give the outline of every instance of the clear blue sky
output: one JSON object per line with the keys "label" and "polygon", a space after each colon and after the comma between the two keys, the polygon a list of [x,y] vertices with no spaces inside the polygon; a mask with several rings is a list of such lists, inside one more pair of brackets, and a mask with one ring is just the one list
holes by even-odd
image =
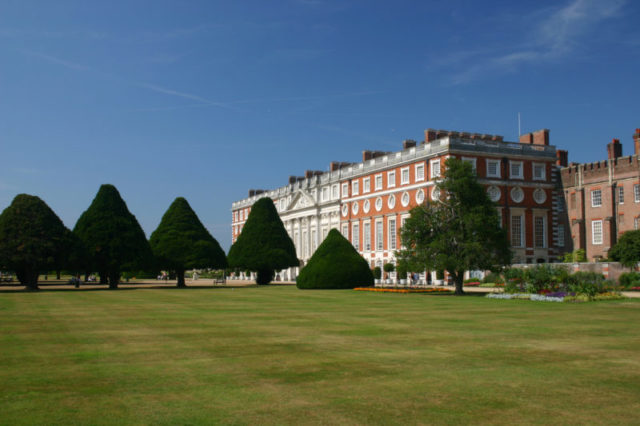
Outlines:
{"label": "clear blue sky", "polygon": [[274,188],[286,184],[289,175],[304,173],[305,169],[326,170],[330,161],[359,161],[362,149],[399,150],[402,139],[422,139],[425,127],[502,134],[509,140],[518,140],[517,113],[522,113],[522,132],[551,128],[551,143],[569,151],[570,161],[594,161],[606,157],[605,144],[614,137],[622,139],[625,156],[633,151],[631,135],[640,124],[640,56],[639,3],[634,0],[491,1],[451,0],[447,2],[343,0],[200,1],[0,1],[0,209],[4,209],[18,192],[37,195],[45,200],[71,229],[102,183],[114,183],[149,237],[174,197],[184,196],[226,250],[230,245],[231,202],[245,197],[249,188]]}

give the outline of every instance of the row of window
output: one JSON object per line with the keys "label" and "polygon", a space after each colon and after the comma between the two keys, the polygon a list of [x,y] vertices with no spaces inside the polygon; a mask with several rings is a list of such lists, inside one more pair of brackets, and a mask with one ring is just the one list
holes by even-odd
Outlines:
{"label": "row of window", "polygon": [[[595,189],[591,191],[591,207],[598,207],[602,206],[602,193],[601,189]],[[633,188],[634,192],[634,202],[639,204],[640,200],[640,184],[635,184]],[[619,185],[618,190],[618,204],[624,204],[625,198],[624,187]],[[572,204],[575,205],[575,193],[571,193],[571,198]]]}
{"label": "row of window", "polygon": [[[512,247],[519,248],[525,247],[525,219],[523,215],[511,215],[511,243]],[[533,243],[535,248],[547,248],[547,242],[546,231],[547,225],[545,216],[535,216],[534,218],[533,229],[534,233],[533,237],[534,239]],[[564,241],[562,241],[562,245],[558,246],[564,246]]]}
{"label": "row of window", "polygon": [[249,214],[249,208],[244,208],[246,209],[236,210],[233,214],[233,221],[236,222],[243,221],[247,219]]}
{"label": "row of window", "polygon": [[[360,222],[352,223],[351,241],[356,250],[366,252],[374,250],[377,251],[384,251],[384,231],[383,227],[384,223],[381,219],[374,222],[374,233],[372,236],[371,222],[364,222],[362,225],[362,247],[360,239]],[[387,236],[388,236],[387,250],[396,250],[398,247],[397,243],[398,239],[397,230],[397,218],[388,218]],[[349,224],[343,224],[341,231],[344,237],[349,239]]]}

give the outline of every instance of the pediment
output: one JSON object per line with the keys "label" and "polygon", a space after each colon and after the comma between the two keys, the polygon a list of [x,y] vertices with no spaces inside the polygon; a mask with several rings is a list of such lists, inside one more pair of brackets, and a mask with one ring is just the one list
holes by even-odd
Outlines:
{"label": "pediment", "polygon": [[293,198],[287,209],[289,211],[308,208],[313,207],[317,204],[310,195],[303,190],[300,190],[295,193]]}

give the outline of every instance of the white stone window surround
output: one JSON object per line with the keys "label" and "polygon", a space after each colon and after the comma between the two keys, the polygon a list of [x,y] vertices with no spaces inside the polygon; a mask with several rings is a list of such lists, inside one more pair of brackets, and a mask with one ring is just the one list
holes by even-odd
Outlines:
{"label": "white stone window surround", "polygon": [[352,243],[355,249],[358,251],[360,250],[359,245],[359,222],[357,222],[352,224]]}
{"label": "white stone window surround", "polygon": [[603,243],[603,221],[601,220],[592,220],[591,226],[592,230],[592,244],[595,245],[602,245]]}
{"label": "white stone window surround", "polygon": [[371,243],[371,221],[364,221],[363,224],[363,251],[367,252],[371,251],[372,246]]}
{"label": "white stone window surround", "polygon": [[376,251],[383,251],[384,247],[383,246],[384,238],[383,219],[379,219],[375,221],[375,245]]}
{"label": "white stone window surround", "polygon": [[438,159],[434,159],[429,161],[430,169],[430,175],[431,179],[439,178],[441,174],[441,162],[439,158]]}
{"label": "white stone window surround", "polygon": [[370,177],[365,177],[367,178],[363,178],[363,193],[367,193],[370,192],[371,188],[371,184],[370,186],[371,181]]}
{"label": "white stone window surround", "polygon": [[525,196],[524,192],[521,187],[516,186],[512,188],[510,192],[510,196],[513,202],[517,203],[521,203],[524,200]]}
{"label": "white stone window surround", "polygon": [[509,177],[512,179],[524,179],[523,166],[523,161],[519,161],[509,160]]}
{"label": "white stone window surround", "polygon": [[394,194],[392,194],[388,197],[388,201],[387,204],[390,210],[391,209],[395,208],[396,203],[396,199]]}
{"label": "white stone window surround", "polygon": [[343,183],[342,186],[342,197],[346,197],[345,198],[349,196],[348,191],[349,187],[348,183]]}
{"label": "white stone window surround", "polygon": [[363,213],[368,214],[370,210],[370,199],[369,201],[368,199],[364,201],[363,206]]}
{"label": "white stone window surround", "polygon": [[601,189],[594,189],[592,190],[591,191],[591,207],[595,208],[596,207],[601,207],[602,205],[602,193]]}
{"label": "white stone window surround", "polygon": [[388,219],[388,246],[389,250],[396,250],[397,248],[397,231],[396,226],[397,228],[397,222],[395,217],[392,217]]}
{"label": "white stone window surround", "polygon": [[334,199],[334,200],[339,198],[339,187],[337,184],[333,184],[335,185],[332,185],[332,191],[331,189],[332,195],[332,199]]}
{"label": "white stone window surround", "polygon": [[624,204],[624,187],[622,186],[618,186],[618,203],[620,204]]}
{"label": "white stone window surround", "polygon": [[511,243],[513,247],[520,248],[525,247],[525,217],[523,212],[512,211],[510,221],[511,239]]}
{"label": "white stone window surround", "polygon": [[424,202],[425,198],[425,194],[423,189],[419,189],[416,193],[415,197],[416,201],[417,204],[421,204]]}
{"label": "white stone window surround", "polygon": [[374,206],[376,211],[381,211],[383,206],[383,202],[382,197],[377,197],[379,198],[376,198]]}
{"label": "white stone window surround", "polygon": [[322,201],[327,201],[330,199],[329,196],[329,188],[328,186],[324,186],[321,191],[322,197]]}
{"label": "white stone window surround", "polygon": [[408,192],[404,192],[401,197],[401,204],[403,207],[407,207],[409,205],[410,201],[410,196]]}
{"label": "white stone window surround", "polygon": [[640,184],[635,184],[634,187],[634,200],[637,204],[638,203],[640,202]]}
{"label": "white stone window surround", "polygon": [[532,179],[533,177],[533,180],[545,181],[546,179],[546,165],[543,163],[535,163],[535,161],[532,165],[533,174]]}
{"label": "white stone window surround", "polygon": [[497,186],[493,185],[487,188],[487,193],[490,199],[494,202],[496,202],[500,200],[501,196],[501,191]]}
{"label": "white stone window surround", "polygon": [[401,169],[401,185],[405,185],[410,183],[409,167],[405,167]]}
{"label": "white stone window surround", "polygon": [[470,163],[472,165],[472,169],[474,173],[478,173],[476,171],[476,165],[477,159],[472,157],[464,157],[464,156],[460,159],[464,162]]}
{"label": "white stone window surround", "polygon": [[415,181],[417,182],[426,180],[425,179],[425,171],[424,173],[425,168],[425,164],[422,162],[415,164]]}
{"label": "white stone window surround", "polygon": [[393,171],[389,171],[387,174],[387,185],[389,188],[397,186],[396,185],[396,174],[395,170]]}
{"label": "white stone window surround", "polygon": [[375,185],[374,187],[376,191],[382,190],[383,188],[383,177],[381,173],[374,176],[374,181]]}
{"label": "white stone window surround", "polygon": [[352,183],[352,196],[358,195],[359,193],[359,180],[353,180]]}
{"label": "white stone window surround", "polygon": [[501,161],[496,159],[486,159],[486,175],[487,177],[491,177],[500,178],[501,176],[501,164],[500,166]]}

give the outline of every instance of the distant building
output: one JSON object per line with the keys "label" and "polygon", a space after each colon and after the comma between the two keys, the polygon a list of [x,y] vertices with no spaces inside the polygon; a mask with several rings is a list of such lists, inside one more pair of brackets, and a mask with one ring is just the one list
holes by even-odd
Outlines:
{"label": "distant building", "polygon": [[606,259],[609,249],[615,244],[621,234],[629,230],[640,229],[640,169],[638,161],[640,153],[640,129],[636,129],[633,135],[634,145],[634,155],[622,157],[622,146],[619,140],[615,139],[607,145],[608,160],[582,164],[573,164],[561,170],[562,183],[567,207],[566,213],[559,224],[559,237],[567,242],[567,251],[584,249],[588,260]]}
{"label": "distant building", "polygon": [[[471,163],[491,199],[497,203],[497,208],[514,250],[514,263],[539,263],[555,261],[565,249],[568,231],[558,214],[564,202],[559,171],[560,165],[567,166],[567,153],[549,145],[549,131],[545,129],[521,136],[519,142],[504,142],[502,136],[428,129],[422,142],[406,140],[400,152],[363,151],[362,161],[357,163],[332,162],[328,171],[307,171],[303,177],[290,176],[288,185],[272,190],[249,190],[249,197],[232,203],[232,242],[239,236],[254,201],[265,196],[272,198],[283,222],[296,247],[299,258],[305,263],[333,227],[338,229],[373,267],[396,262],[394,253],[400,246],[400,229],[411,208],[419,204],[436,200],[440,197],[434,183],[442,176],[445,159],[455,157]],[[281,271],[281,279],[294,279],[300,268]],[[424,271],[420,279],[427,279],[426,274],[434,271]]]}

